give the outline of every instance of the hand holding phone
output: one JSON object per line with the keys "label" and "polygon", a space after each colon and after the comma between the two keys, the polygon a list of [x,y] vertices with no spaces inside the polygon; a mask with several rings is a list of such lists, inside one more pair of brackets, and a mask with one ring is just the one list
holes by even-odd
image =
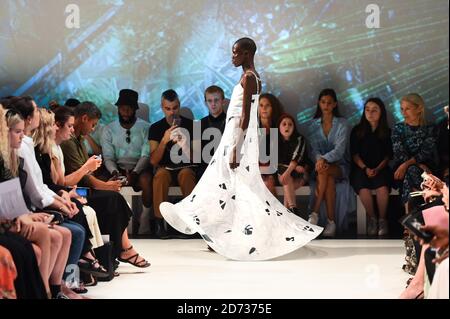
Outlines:
{"label": "hand holding phone", "polygon": [[428,243],[433,239],[434,235],[433,233],[423,230],[421,227],[425,225],[419,220],[419,215],[417,214],[422,214],[421,210],[420,212],[415,213],[413,214],[409,214],[403,217],[400,221],[401,224],[409,230],[416,236],[421,239],[426,243]]}

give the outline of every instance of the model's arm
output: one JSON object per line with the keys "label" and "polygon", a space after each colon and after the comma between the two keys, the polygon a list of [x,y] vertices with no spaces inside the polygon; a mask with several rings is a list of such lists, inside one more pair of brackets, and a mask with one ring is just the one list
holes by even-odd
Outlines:
{"label": "model's arm", "polygon": [[238,159],[238,154],[240,154],[242,143],[244,139],[244,134],[248,127],[250,118],[251,111],[252,97],[257,91],[257,84],[255,76],[251,73],[245,73],[242,80],[242,84],[244,91],[243,96],[243,100],[242,113],[239,127],[240,129],[239,133],[237,136],[236,145],[233,151],[233,157],[230,164],[230,168],[234,169],[239,166]]}

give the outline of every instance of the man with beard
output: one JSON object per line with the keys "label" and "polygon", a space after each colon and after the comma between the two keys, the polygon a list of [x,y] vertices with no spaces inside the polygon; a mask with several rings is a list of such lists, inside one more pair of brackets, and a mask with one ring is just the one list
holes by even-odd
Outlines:
{"label": "man with beard", "polygon": [[150,231],[150,209],[152,205],[152,171],[149,158],[150,151],[147,142],[148,131],[151,124],[147,122],[137,118],[136,113],[138,107],[138,92],[128,89],[124,89],[120,91],[118,100],[115,105],[118,107],[118,119],[105,127],[101,138],[101,142],[106,169],[110,174],[109,178],[118,179],[122,179],[125,185],[132,186],[135,191],[142,191],[143,210],[141,215],[140,222],[139,234],[148,234]]}

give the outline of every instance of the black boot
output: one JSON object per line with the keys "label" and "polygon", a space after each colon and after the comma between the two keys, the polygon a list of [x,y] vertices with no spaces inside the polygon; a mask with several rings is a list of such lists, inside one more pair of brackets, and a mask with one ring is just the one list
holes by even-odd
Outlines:
{"label": "black boot", "polygon": [[155,221],[155,238],[162,239],[169,239],[169,237],[165,221],[161,218],[156,218]]}

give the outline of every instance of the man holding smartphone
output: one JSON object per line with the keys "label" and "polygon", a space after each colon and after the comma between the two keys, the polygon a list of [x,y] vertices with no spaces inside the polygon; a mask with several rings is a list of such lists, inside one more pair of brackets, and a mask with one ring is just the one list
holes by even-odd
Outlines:
{"label": "man holding smartphone", "polygon": [[105,127],[102,134],[101,141],[106,168],[109,174],[108,179],[119,180],[123,186],[131,186],[136,191],[142,191],[143,210],[141,216],[140,223],[139,234],[148,234],[150,231],[150,210],[152,203],[152,170],[149,160],[149,148],[147,142],[148,131],[151,124],[141,119],[137,118],[136,113],[139,107],[138,102],[138,92],[128,89],[124,89],[120,91],[118,100],[115,104],[118,108],[118,119]]}
{"label": "man holding smartphone", "polygon": [[196,180],[195,173],[193,169],[191,151],[193,132],[193,121],[179,115],[180,111],[180,102],[176,92],[170,89],[162,93],[161,102],[161,107],[165,117],[153,124],[150,128],[148,137],[150,148],[150,163],[157,169],[153,181],[153,199],[156,227],[156,237],[163,239],[167,239],[168,235],[159,206],[162,202],[167,201],[169,189],[171,185],[179,185],[184,197],[190,194],[195,186]]}

